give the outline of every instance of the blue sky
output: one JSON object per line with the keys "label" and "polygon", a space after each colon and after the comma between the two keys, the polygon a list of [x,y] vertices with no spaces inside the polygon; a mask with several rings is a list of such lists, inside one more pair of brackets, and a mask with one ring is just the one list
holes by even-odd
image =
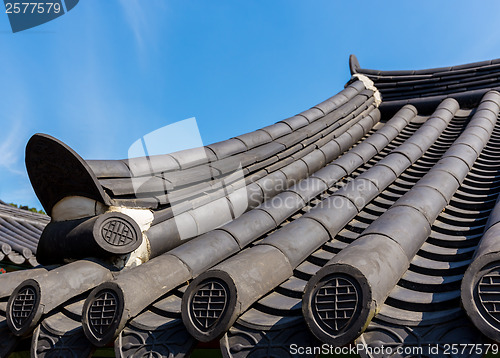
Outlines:
{"label": "blue sky", "polygon": [[0,13],[0,199],[41,208],[28,180],[24,164],[24,148],[31,135],[38,132],[47,133],[64,141],[86,159],[126,159],[130,145],[146,134],[163,126],[195,116],[205,145],[271,124],[310,107],[341,90],[349,78],[348,57],[351,52],[357,55],[362,67],[381,69],[415,69],[454,65],[500,57],[500,32],[498,25],[499,1],[418,1],[390,1],[386,2],[279,0],[242,1],[226,0],[207,1],[133,0],[82,0],[73,10],[53,21],[13,35],[6,14]]}

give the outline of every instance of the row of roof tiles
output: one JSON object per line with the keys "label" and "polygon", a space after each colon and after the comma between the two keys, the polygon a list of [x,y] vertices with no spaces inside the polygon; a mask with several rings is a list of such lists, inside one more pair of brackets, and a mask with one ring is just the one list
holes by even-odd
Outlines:
{"label": "row of roof tiles", "polygon": [[[263,133],[248,135],[242,153],[261,147],[257,160],[242,167],[248,207],[238,212],[234,200],[224,195],[224,203],[232,208],[230,217],[222,218],[213,203],[223,197],[214,195],[199,206],[191,204],[180,213],[192,217],[186,228],[198,228],[189,235],[182,235],[172,208],[173,202],[159,200],[156,181],[148,184],[147,198],[154,197],[158,205],[117,195],[119,191],[131,196],[131,185],[113,174],[116,162],[85,162],[63,144],[47,136],[34,136],[27,148],[53,148],[45,152],[45,157],[29,158],[27,164],[36,192],[53,218],[42,236],[43,262],[81,259],[58,267],[41,268],[0,277],[6,283],[0,291],[6,316],[0,327],[6,336],[4,352],[11,350],[24,337],[30,337],[33,357],[70,352],[76,356],[88,356],[96,348],[114,340],[116,356],[188,356],[197,342],[219,338],[224,357],[245,357],[254,355],[291,356],[290,343],[309,347],[324,342],[340,345],[357,340],[370,346],[435,343],[478,343],[487,341],[481,333],[500,341],[500,329],[495,327],[498,277],[494,243],[498,190],[498,162],[500,146],[500,94],[494,91],[468,97],[467,101],[434,97],[431,91],[424,111],[383,97],[381,115],[377,108],[377,89],[359,74],[346,88],[356,89],[346,101],[327,100],[330,107],[316,118],[301,114],[309,123],[293,131],[292,142],[248,140]],[[174,192],[197,185],[189,171],[203,168],[214,182],[234,171],[234,164],[226,174],[217,163],[226,158],[216,157],[167,170],[158,158],[153,177]],[[69,184],[56,188],[35,178],[48,169],[37,164],[60,153],[71,163],[70,171],[57,168],[54,177]],[[114,249],[103,242],[146,242],[149,251],[133,260],[115,260],[120,249],[139,250],[137,244]],[[105,210],[109,204],[125,206],[126,200],[138,210],[152,210],[149,225],[143,225],[133,212]],[[85,241],[99,260],[82,260],[70,247],[78,238]],[[90,217],[60,219],[61,207],[85,206],[70,213],[93,213]],[[467,289],[480,291],[465,308],[475,325],[468,322],[460,303]],[[177,190],[169,173],[178,173],[180,179],[185,169],[188,179]],[[477,250],[473,265],[469,265],[485,228],[487,234]],[[383,103],[390,103],[398,110],[394,117]],[[465,66],[470,76],[475,76],[477,65]],[[468,266],[471,278],[459,284]],[[488,332],[480,322],[494,323]],[[446,72],[430,70],[413,76]],[[86,196],[88,201],[75,200],[74,195]],[[351,58],[351,68],[363,73]],[[261,195],[251,197],[252,185]],[[305,154],[293,157],[308,147]],[[57,242],[64,243],[50,251]]]}
{"label": "row of roof tiles", "polygon": [[44,228],[50,220],[48,216],[13,207],[2,202],[1,201],[0,206],[0,261],[7,262],[16,265],[27,265],[33,267],[38,265],[35,255],[39,239]]}
{"label": "row of roof tiles", "polygon": [[381,71],[361,68],[355,56],[351,54],[350,61],[350,69],[352,74],[362,74],[370,78],[382,95],[384,102],[381,108],[387,112],[396,112],[402,105],[412,104],[422,113],[430,113],[443,100],[450,97],[458,100],[461,105],[468,108],[473,108],[488,90],[500,90],[500,60],[485,61],[464,65],[425,70],[407,71]]}

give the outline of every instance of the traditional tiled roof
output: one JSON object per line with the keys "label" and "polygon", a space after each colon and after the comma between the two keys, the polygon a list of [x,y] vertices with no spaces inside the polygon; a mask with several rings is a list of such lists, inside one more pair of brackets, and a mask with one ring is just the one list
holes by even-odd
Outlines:
{"label": "traditional tiled roof", "polygon": [[361,69],[354,56],[350,59],[352,78],[342,92],[298,115],[250,133],[198,149],[158,156],[115,161],[85,161],[62,142],[46,135],[35,135],[27,145],[27,167],[34,189],[52,220],[41,237],[37,255],[41,263],[60,265],[0,275],[0,295],[7,318],[0,325],[4,355],[24,337],[31,337],[32,355],[38,357],[65,354],[86,358],[96,347],[114,342],[116,357],[164,356],[187,357],[198,342],[219,341],[224,357],[271,356],[295,356],[290,346],[311,347],[327,343],[337,347],[357,341],[372,347],[410,345],[427,348],[427,344],[500,342],[498,310],[500,277],[496,232],[499,219],[496,204],[500,186],[500,95],[497,91],[500,61],[418,71],[378,71]]}
{"label": "traditional tiled roof", "polygon": [[48,216],[13,207],[0,201],[0,261],[17,265],[28,265],[33,267],[38,265],[35,257],[37,245],[41,234],[45,226],[51,220]]}
{"label": "traditional tiled roof", "polygon": [[439,103],[446,98],[454,98],[464,107],[471,108],[475,106],[484,94],[490,90],[500,90],[500,59],[473,63],[463,65],[421,70],[383,71],[361,68],[355,56],[350,55],[350,69],[352,75],[361,74],[371,79],[377,89],[381,92],[383,99],[381,110],[387,112],[394,111],[406,104],[412,104],[421,112],[431,113]]}

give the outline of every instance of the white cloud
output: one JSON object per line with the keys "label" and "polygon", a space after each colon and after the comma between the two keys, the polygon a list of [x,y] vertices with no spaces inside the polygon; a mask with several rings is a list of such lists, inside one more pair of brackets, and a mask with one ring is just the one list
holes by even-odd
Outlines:
{"label": "white cloud", "polygon": [[22,167],[21,162],[23,152],[22,129],[22,121],[12,121],[12,127],[5,137],[0,137],[0,167],[7,170],[12,173],[25,176],[25,172],[18,168]]}
{"label": "white cloud", "polygon": [[154,20],[152,17],[165,10],[165,1],[150,1],[146,2],[143,0],[121,0],[120,3],[122,7],[125,18],[129,25],[134,35],[137,45],[141,50],[147,43],[154,44],[156,40],[154,36],[156,27]]}
{"label": "white cloud", "polygon": [[144,30],[143,30],[146,25],[146,17],[144,11],[144,2],[137,0],[122,0],[121,3],[126,18],[134,34],[136,40],[139,46],[143,46]]}

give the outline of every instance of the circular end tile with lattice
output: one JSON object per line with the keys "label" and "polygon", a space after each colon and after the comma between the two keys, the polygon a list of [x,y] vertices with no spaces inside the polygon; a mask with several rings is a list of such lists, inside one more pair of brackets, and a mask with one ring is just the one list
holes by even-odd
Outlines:
{"label": "circular end tile with lattice", "polygon": [[135,221],[130,217],[124,214],[116,212],[107,213],[99,217],[94,225],[94,237],[99,246],[107,252],[115,254],[127,254],[138,248],[142,241],[142,234],[141,230]]}
{"label": "circular end tile with lattice", "polygon": [[7,304],[7,323],[14,334],[19,336],[23,335],[31,330],[35,327],[43,312],[43,306],[40,305],[41,296],[38,284],[34,280],[30,279],[20,284],[13,292]]}
{"label": "circular end tile with lattice", "polygon": [[26,286],[20,290],[14,299],[11,310],[11,318],[13,323],[16,328],[20,328],[25,325],[32,314],[35,308],[35,303],[37,299],[35,289],[31,286]]}
{"label": "circular end tile with lattice", "polygon": [[214,280],[210,280],[201,284],[192,298],[190,307],[192,320],[196,327],[201,330],[208,330],[215,324],[222,315],[226,306],[227,302],[228,291],[226,285],[222,281]]}
{"label": "circular end tile with lattice", "polygon": [[115,293],[110,290],[105,290],[98,293],[95,297],[88,310],[88,324],[91,330],[96,337],[101,337],[105,335],[113,323],[116,316],[118,299]]}
{"label": "circular end tile with lattice", "polygon": [[339,334],[350,322],[357,308],[359,297],[359,290],[356,283],[351,278],[339,276],[341,277],[333,277],[317,290],[313,298],[312,310],[318,322],[325,329],[329,331],[334,335]]}
{"label": "circular end tile with lattice", "polygon": [[500,268],[492,270],[483,276],[479,281],[477,285],[478,299],[479,297],[480,304],[491,318],[487,320],[496,325],[496,326],[500,328]]}
{"label": "circular end tile with lattice", "polygon": [[122,246],[127,245],[131,243],[137,239],[137,235],[129,223],[117,218],[112,218],[107,220],[102,224],[101,229],[101,234],[104,240],[111,245],[116,246]]}

